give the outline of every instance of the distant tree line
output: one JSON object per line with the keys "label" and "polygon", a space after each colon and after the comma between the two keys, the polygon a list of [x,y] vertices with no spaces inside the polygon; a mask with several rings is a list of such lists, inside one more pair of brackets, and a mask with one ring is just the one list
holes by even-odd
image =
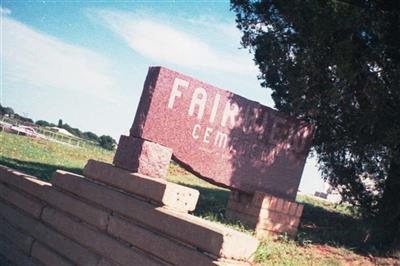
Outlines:
{"label": "distant tree line", "polygon": [[3,107],[0,103],[0,115],[2,116],[7,115],[14,118],[16,120],[20,121],[24,123],[33,123],[35,122],[31,119],[20,115],[14,112],[14,110],[10,107]]}
{"label": "distant tree line", "polygon": [[72,134],[76,136],[87,140],[92,141],[97,143],[102,147],[109,150],[113,150],[116,145],[116,141],[110,136],[106,135],[98,136],[98,135],[94,133],[89,131],[83,133],[80,129],[71,127],[71,126],[66,123],[65,123],[60,119],[57,126],[58,128],[62,128],[66,130]]}
{"label": "distant tree line", "polygon": [[23,123],[33,123],[39,126],[44,127],[56,127],[64,129],[73,135],[77,137],[97,143],[102,147],[109,150],[113,150],[116,145],[116,141],[111,136],[105,135],[99,136],[91,131],[83,132],[77,128],[71,127],[69,124],[65,123],[60,119],[57,125],[44,120],[38,120],[35,122],[31,119],[20,115],[14,112],[13,108],[7,107],[3,107],[0,103],[0,116],[8,115],[10,117]]}

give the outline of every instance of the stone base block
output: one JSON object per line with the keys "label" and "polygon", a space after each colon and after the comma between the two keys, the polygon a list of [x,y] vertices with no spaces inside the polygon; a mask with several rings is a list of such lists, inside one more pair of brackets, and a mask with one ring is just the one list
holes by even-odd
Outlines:
{"label": "stone base block", "polygon": [[194,211],[199,197],[199,191],[194,189],[173,183],[167,181],[159,178],[154,178],[130,172],[106,163],[93,160],[89,160],[84,168],[83,172],[85,176],[100,182],[122,190],[132,194],[138,195],[159,206],[165,205],[178,211],[186,212],[190,211]]}
{"label": "stone base block", "polygon": [[115,166],[134,172],[157,178],[165,178],[167,174],[168,169],[172,154],[172,149],[166,147],[159,144],[135,137],[122,135],[120,138],[117,150],[113,162]]}
{"label": "stone base block", "polygon": [[231,220],[237,220],[251,228],[255,229],[257,237],[260,238],[270,235],[286,233],[291,237],[296,237],[297,232],[303,210],[303,205],[295,202],[280,198],[261,192],[257,192],[253,195],[240,192],[232,191],[229,199],[226,213],[226,217]]}
{"label": "stone base block", "polygon": [[[120,215],[127,218],[136,224],[151,228],[151,230],[162,236],[167,236],[180,242],[216,257],[237,260],[249,260],[254,253],[259,243],[258,240],[251,236],[231,229],[186,213],[178,212],[170,208],[160,207],[155,208],[154,205],[129,195],[100,184],[82,176],[62,171],[57,171],[53,176],[52,181],[53,185],[76,196],[100,206],[113,211],[113,216]],[[117,236],[122,238],[122,234],[128,242],[128,236],[120,230]],[[169,245],[163,245],[165,252],[171,252]],[[122,230],[122,225],[115,225],[114,229]],[[137,232],[132,234],[132,237],[138,237]],[[55,218],[54,223],[62,224]],[[110,219],[110,223],[117,221],[114,219]],[[149,239],[142,241],[147,241],[147,246],[149,243]],[[68,230],[67,223],[64,227]],[[109,223],[108,230],[111,230]],[[94,242],[93,237],[90,241]],[[147,264],[137,264],[140,265],[149,265]]]}

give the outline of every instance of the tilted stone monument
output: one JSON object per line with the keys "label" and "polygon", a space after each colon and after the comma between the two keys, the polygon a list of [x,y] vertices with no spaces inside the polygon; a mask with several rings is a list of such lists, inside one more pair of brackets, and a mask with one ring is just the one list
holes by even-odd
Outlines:
{"label": "tilted stone monument", "polygon": [[[229,188],[234,191],[228,204],[227,217],[237,218],[254,227],[266,221],[274,221],[268,224],[274,225],[286,219],[277,218],[276,213],[292,218],[297,217],[296,221],[287,220],[291,227],[291,231],[264,226],[263,229],[270,231],[284,231],[295,234],[303,207],[294,203],[307,155],[310,148],[314,131],[313,126],[255,102],[177,72],[161,67],[150,67],[135,118],[129,136],[121,136],[114,163],[118,167],[155,177],[165,177],[171,157],[189,171],[197,176],[217,185]],[[269,200],[274,198],[279,205],[250,204],[264,199]],[[247,210],[253,208],[251,216]],[[260,200],[260,194],[265,195]]]}

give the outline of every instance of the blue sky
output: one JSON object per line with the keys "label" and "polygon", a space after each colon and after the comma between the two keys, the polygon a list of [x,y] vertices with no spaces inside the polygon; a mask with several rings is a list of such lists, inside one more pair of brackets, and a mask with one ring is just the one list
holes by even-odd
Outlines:
{"label": "blue sky", "polygon": [[[228,1],[35,1],[1,1],[1,83],[0,96],[1,104],[12,107],[17,112],[28,116],[35,120],[42,119],[56,123],[61,118],[65,122],[84,131],[92,131],[100,135],[108,134],[117,139],[122,134],[127,134],[132,123],[148,67],[154,65],[161,65],[192,76],[261,103],[270,107],[274,106],[269,90],[261,87],[257,78],[258,72],[248,51],[240,46],[240,32],[235,28],[234,13],[230,11]],[[315,166],[315,159],[310,159],[306,166],[300,188],[305,191],[313,191],[322,187],[320,176]]]}

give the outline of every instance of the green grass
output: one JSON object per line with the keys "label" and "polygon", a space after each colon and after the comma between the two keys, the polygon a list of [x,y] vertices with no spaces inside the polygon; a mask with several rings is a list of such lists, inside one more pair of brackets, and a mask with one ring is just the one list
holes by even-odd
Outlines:
{"label": "green grass", "polygon": [[[306,196],[299,196],[297,200],[305,205],[299,232],[295,240],[291,240],[282,235],[278,240],[264,239],[261,243],[255,255],[255,261],[260,265],[316,265],[320,266],[353,265],[379,265],[379,259],[374,258],[373,262],[365,255],[380,247],[369,247],[362,244],[369,226],[359,218],[352,208],[319,200]],[[114,153],[100,148],[84,148],[65,145],[44,140],[37,140],[8,133],[0,132],[0,164],[10,167],[35,176],[43,180],[49,180],[54,170],[61,169],[80,174],[88,159],[93,159],[111,163]],[[224,215],[229,195],[229,190],[218,187],[199,179],[181,168],[177,164],[171,163],[167,179],[173,182],[194,188],[200,191],[200,197],[194,215],[226,225],[247,233],[252,234],[253,232],[239,223],[228,223]],[[382,264],[393,265],[400,265],[399,261],[392,261],[384,258]]]}
{"label": "green grass", "polygon": [[305,248],[299,248],[299,244],[294,241],[284,237],[281,237],[278,242],[271,239],[264,239],[261,243],[256,253],[255,258],[256,262],[262,265],[279,265],[292,266],[303,265],[336,266],[342,265],[341,261],[334,255],[329,254],[322,257],[314,252],[314,250]]}
{"label": "green grass", "polygon": [[33,139],[3,132],[0,132],[0,164],[14,168],[35,176],[43,180],[49,180],[53,172],[58,169],[66,170],[80,174],[88,159],[95,159],[100,161],[111,162],[114,153],[106,150],[99,147],[83,148],[56,143],[41,139]]}

